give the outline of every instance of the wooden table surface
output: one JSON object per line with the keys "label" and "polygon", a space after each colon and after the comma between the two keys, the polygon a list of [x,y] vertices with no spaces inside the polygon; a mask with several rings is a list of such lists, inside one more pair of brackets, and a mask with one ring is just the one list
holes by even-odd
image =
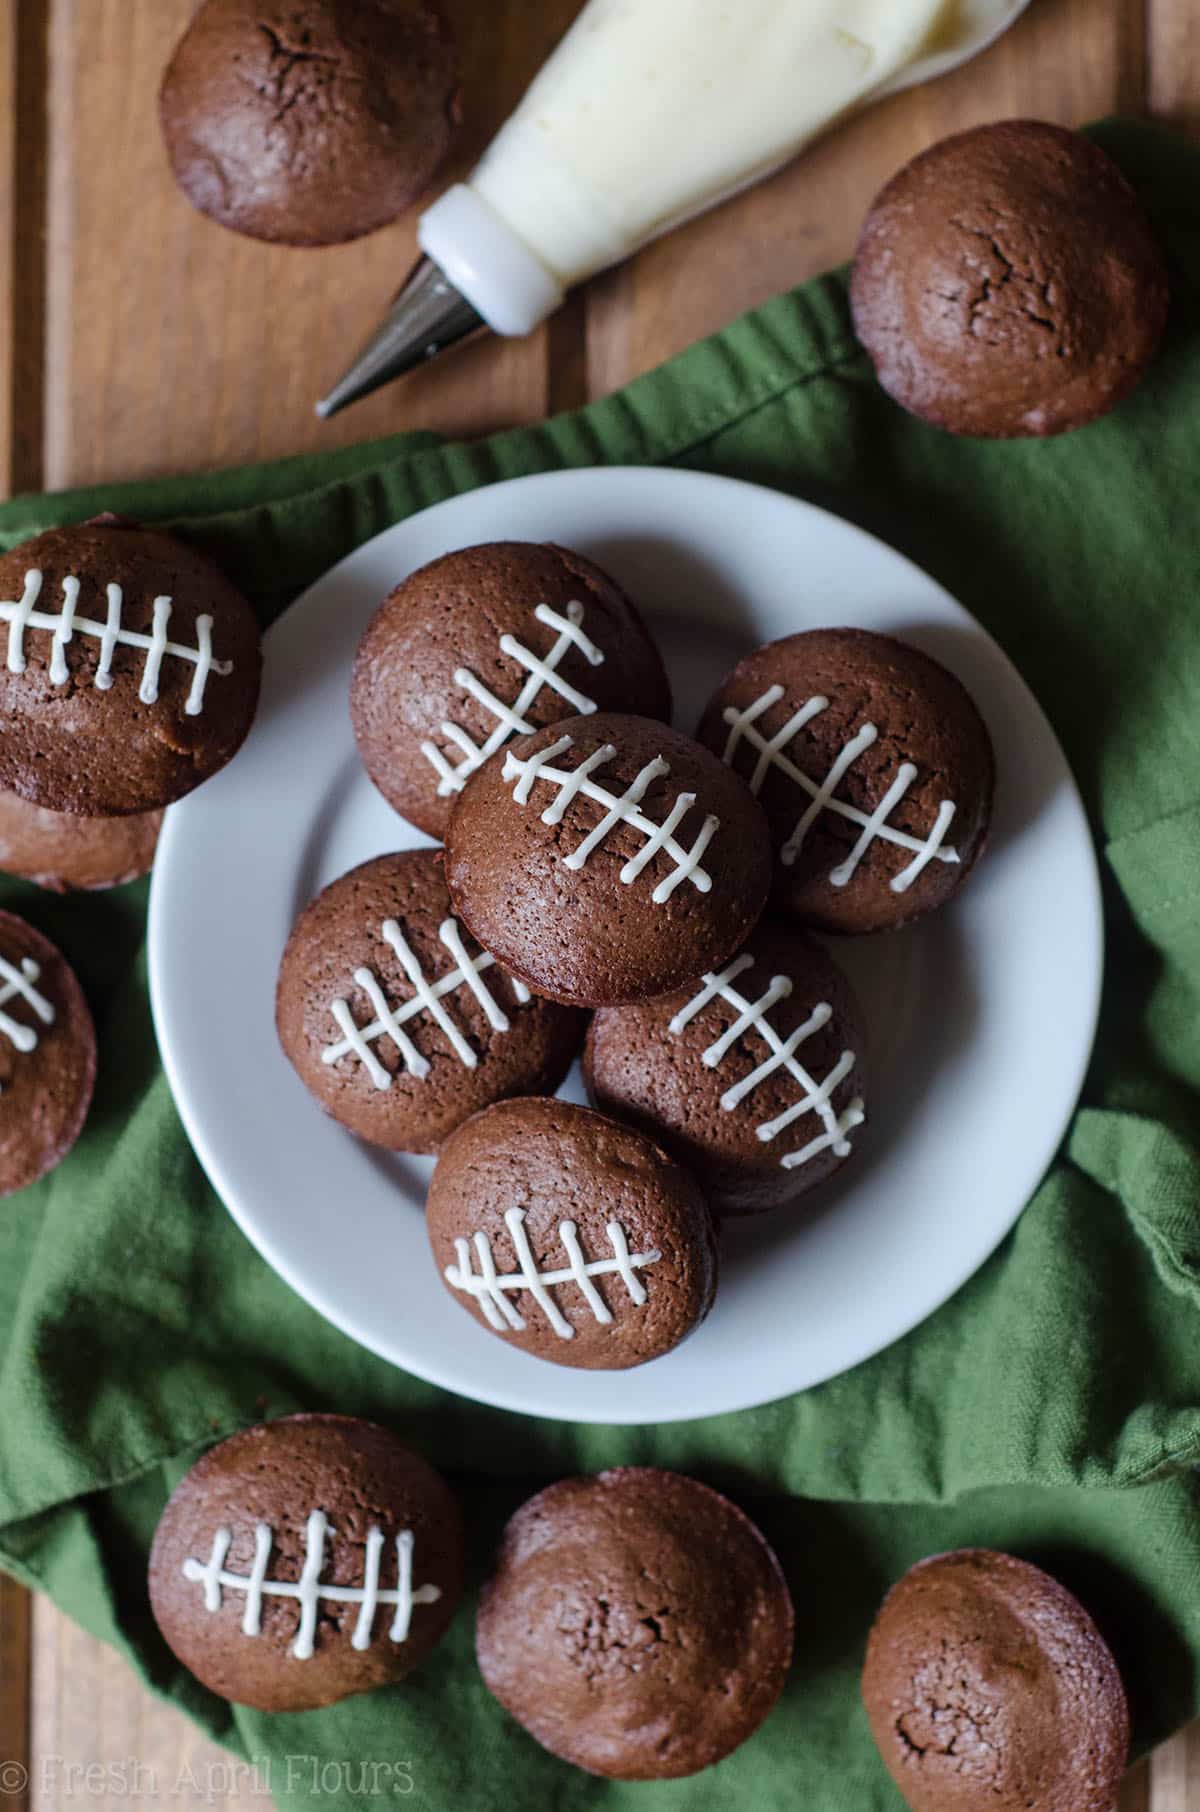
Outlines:
{"label": "wooden table surface", "polygon": [[[768,296],[845,257],[871,194],[905,158],[946,132],[987,119],[1026,113],[1073,124],[1116,110],[1200,121],[1200,11],[1192,0],[1035,0],[1023,21],[983,59],[933,87],[889,102],[839,130],[788,171],[595,282],[529,341],[481,343],[323,425],[311,411],[408,267],[415,243],[411,219],[352,247],[308,252],[268,248],[223,232],[194,214],[171,185],[159,141],[154,108],[159,74],[194,0],[0,0],[0,369],[0,493],[208,467],[341,444],[415,425],[466,435],[537,418],[607,391]],[[149,1803],[220,1808],[268,1803],[253,1782],[232,1783],[226,1758],[140,1688],[123,1664],[48,1607],[0,1579],[0,1795],[15,1812],[31,1812],[104,1795],[86,1764],[143,1765],[124,1795]],[[446,0],[464,45],[466,126],[458,167],[468,166],[580,3],[576,0]],[[1131,1772],[1121,1812],[1200,1812],[1200,1726]]]}

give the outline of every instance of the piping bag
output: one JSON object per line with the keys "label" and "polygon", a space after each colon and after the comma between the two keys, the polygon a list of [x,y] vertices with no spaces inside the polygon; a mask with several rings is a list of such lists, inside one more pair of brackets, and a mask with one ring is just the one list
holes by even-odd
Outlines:
{"label": "piping bag", "polygon": [[531,332],[559,306],[567,289],[782,166],[829,125],[874,100],[942,74],[985,49],[1023,11],[1029,0],[589,0],[471,173],[424,212],[417,227],[421,256],[382,323],[344,376],[316,408],[325,418],[482,328],[517,337]]}

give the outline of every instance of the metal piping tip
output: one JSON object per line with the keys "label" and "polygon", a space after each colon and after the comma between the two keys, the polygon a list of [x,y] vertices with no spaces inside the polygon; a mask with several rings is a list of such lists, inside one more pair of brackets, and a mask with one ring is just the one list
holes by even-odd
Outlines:
{"label": "metal piping tip", "polygon": [[395,299],[384,320],[341,379],[315,407],[317,416],[326,419],[407,371],[437,355],[485,325],[483,318],[428,257],[421,257]]}

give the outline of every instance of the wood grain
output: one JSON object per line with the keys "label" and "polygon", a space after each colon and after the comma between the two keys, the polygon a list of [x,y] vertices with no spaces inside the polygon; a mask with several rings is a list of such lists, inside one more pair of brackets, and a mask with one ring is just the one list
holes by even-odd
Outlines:
{"label": "wood grain", "polygon": [[46,17],[42,0],[8,0],[0,6],[0,134],[4,138],[0,171],[0,355],[0,494],[39,489],[43,481],[43,363],[46,265],[45,252]]}
{"label": "wood grain", "polygon": [[9,1812],[28,1812],[30,1802],[27,1787],[31,1756],[30,1701],[31,1605],[29,1596],[11,1580],[0,1574],[0,1795]]}
{"label": "wood grain", "polygon": [[[562,354],[571,316],[526,341],[484,341],[323,425],[311,409],[372,328],[415,258],[414,216],[361,242],[317,251],[266,246],[228,233],[193,211],[171,180],[157,126],[156,96],[161,72],[193,7],[190,0],[50,0],[49,267],[46,361],[45,479],[48,486],[183,470],[332,446],[410,427],[437,427],[455,436],[540,418],[551,404],[550,349]],[[580,4],[580,0],[513,1],[481,7],[472,0],[447,0],[464,47],[465,89],[472,98],[469,127],[450,175],[470,164]],[[578,400],[555,386],[556,407]]]}
{"label": "wood grain", "polygon": [[1156,115],[1194,134],[1200,133],[1200,10],[1185,0],[1147,0],[1148,38],[1149,49],[1147,79],[1149,108]]}
{"label": "wood grain", "polygon": [[60,1807],[123,1801],[141,1805],[224,1812],[233,1807],[270,1809],[270,1797],[251,1772],[201,1736],[181,1714],[144,1693],[113,1654],[39,1598],[34,1617],[29,1800],[22,1812],[57,1812]]}
{"label": "wood grain", "polygon": [[1149,1793],[1146,1812],[1196,1812],[1200,1804],[1200,1725],[1194,1725],[1157,1751],[1149,1762]]}
{"label": "wood grain", "polygon": [[1148,1762],[1142,1762],[1128,1772],[1124,1783],[1117,1812],[1154,1812],[1150,1800],[1150,1774]]}
{"label": "wood grain", "polygon": [[[466,435],[537,417],[609,390],[768,296],[845,257],[870,196],[904,159],[945,132],[988,118],[1027,113],[1074,123],[1111,111],[1146,108],[1200,132],[1200,13],[1192,0],[1035,0],[1027,17],[985,59],[925,91],[893,100],[835,131],[790,170],[663,242],[572,300],[544,332],[525,343],[484,342],[323,425],[311,406],[370,328],[415,256],[413,219],[351,247],[302,253],[237,239],[196,215],[173,186],[158,138],[155,98],[161,70],[195,0],[0,0],[0,492],[221,465],[340,444],[415,425]],[[268,1803],[259,1782],[231,1779],[229,1759],[141,1689],[120,1661],[51,1608],[0,1577],[0,1757],[31,1768],[29,1795],[8,1795],[11,1812],[48,1812],[93,1796],[227,1812]],[[582,0],[446,0],[464,43],[468,124],[454,170],[466,169]],[[1119,1812],[1200,1812],[1200,1726],[1130,1772]],[[125,1769],[123,1785],[86,1776],[97,1764]]]}

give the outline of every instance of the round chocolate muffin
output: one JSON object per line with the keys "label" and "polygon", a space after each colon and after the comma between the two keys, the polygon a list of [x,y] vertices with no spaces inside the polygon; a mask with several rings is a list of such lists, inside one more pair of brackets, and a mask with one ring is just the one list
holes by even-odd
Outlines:
{"label": "round chocolate muffin", "polygon": [[717,1244],[709,1211],[696,1181],[644,1135],[588,1109],[551,1099],[528,1098],[500,1103],[477,1114],[448,1139],[440,1154],[427,1199],[427,1225],[435,1263],[451,1294],[481,1323],[523,1350],[557,1363],[587,1369],[624,1369],[661,1356],[679,1344],[709,1313],[717,1283]]}
{"label": "round chocolate muffin", "polygon": [[724,1215],[754,1212],[787,1204],[825,1180],[852,1154],[852,1135],[865,1119],[863,1068],[864,1032],[861,1011],[845,976],[818,944],[778,920],[762,919],[741,952],[724,969],[669,995],[639,1005],[602,1009],[592,1020],[583,1061],[588,1088],[596,1107],[639,1126],[700,1177],[712,1206]]}
{"label": "round chocolate muffin", "polygon": [[851,628],[808,631],[766,645],[746,657],[722,683],[704,713],[697,736],[743,776],[766,810],[776,857],[774,893],[778,904],[816,929],[847,934],[895,928],[940,907],[959,890],[984,847],[994,793],[994,760],[990,738],[973,702],[959,681],[932,658],[892,638]]}
{"label": "round chocolate muffin", "polygon": [[854,324],[886,392],[913,414],[957,434],[988,437],[1047,436],[1078,427],[1105,413],[1132,391],[1155,356],[1167,317],[1170,292],[1163,260],[1131,187],[1104,151],[1078,134],[1044,122],[1017,120],[972,129],[943,140],[907,164],[882,190],[866,219],[856,252],[851,288]]}
{"label": "round chocolate muffin", "polygon": [[573,714],[618,709],[669,720],[671,692],[660,657],[633,605],[610,578],[586,558],[554,545],[506,542],[453,551],[410,575],[380,606],[359,643],[351,689],[351,713],[362,760],[373,781],[397,811],[430,835],[443,839],[454,802],[472,773],[519,735]]}
{"label": "round chocolate muffin", "polygon": [[742,780],[700,745],[664,725],[636,716],[599,713],[548,726],[509,745],[502,760],[477,769],[460,796],[447,833],[446,873],[455,909],[478,938],[536,993],[571,1004],[596,1007],[640,1000],[681,985],[730,958],[760,916],[770,884],[771,858],[766,819]]}
{"label": "round chocolate muffin", "polygon": [[0,911],[0,1196],[8,1196],[43,1177],[67,1155],[82,1130],[91,1103],[96,1071],[96,1039],[91,1015],[77,977],[58,949],[22,918]]}
{"label": "round chocolate muffin", "polygon": [[302,913],[291,933],[282,959],[277,988],[277,1029],[285,1053],[318,1103],[350,1131],[389,1150],[432,1152],[453,1129],[479,1109],[505,1096],[554,1090],[563,1079],[583,1036],[582,1014],[542,999],[535,999],[459,929],[447,892],[440,851],[422,850],[374,858],[329,884]]}
{"label": "round chocolate muffin", "polygon": [[1123,1686],[1112,1655],[1082,1604],[1055,1580],[1028,1562],[987,1550],[964,1550],[931,1557],[912,1568],[888,1594],[871,1631],[861,1688],[872,1732],[890,1774],[913,1812],[1069,1812],[1113,1812],[1127,1758],[1130,1725]]}
{"label": "round chocolate muffin", "polygon": [[446,157],[458,125],[458,74],[453,40],[439,7],[430,0],[204,0],[176,48],[164,76],[159,99],[161,123],[173,175],[194,207],[217,222],[254,238],[301,247],[349,241],[389,223],[421,195]]}
{"label": "round chocolate muffin", "polygon": [[258,631],[251,607],[210,561],[171,536],[115,516],[102,516],[79,525],[48,531],[0,556],[0,619],[6,658],[0,668],[0,787],[51,810],[92,817],[145,813],[181,797],[226,765],[250,729],[258,697],[261,662]]}
{"label": "round chocolate muffin", "polygon": [[162,812],[102,818],[86,818],[37,806],[11,793],[0,793],[0,871],[28,879],[52,892],[103,890],[137,879],[151,870],[162,821]]}
{"label": "round chocolate muffin", "polygon": [[778,1560],[757,1527],[725,1497],[692,1479],[654,1468],[624,1468],[555,1483],[525,1503],[507,1524],[492,1575],[481,1591],[475,1649],[485,1684],[510,1714],[548,1751],[593,1774],[630,1781],[688,1776],[719,1761],[753,1735],[778,1699],[792,1657],[793,1605]]}
{"label": "round chocolate muffin", "polygon": [[464,1587],[465,1543],[457,1502],[438,1473],[387,1429],[339,1415],[296,1415],[245,1429],[212,1448],[186,1474],[166,1506],[154,1537],[149,1568],[150,1601],[157,1625],[173,1653],[210,1691],[236,1703],[270,1712],[314,1709],[404,1678],[438,1643],[451,1621]]}

